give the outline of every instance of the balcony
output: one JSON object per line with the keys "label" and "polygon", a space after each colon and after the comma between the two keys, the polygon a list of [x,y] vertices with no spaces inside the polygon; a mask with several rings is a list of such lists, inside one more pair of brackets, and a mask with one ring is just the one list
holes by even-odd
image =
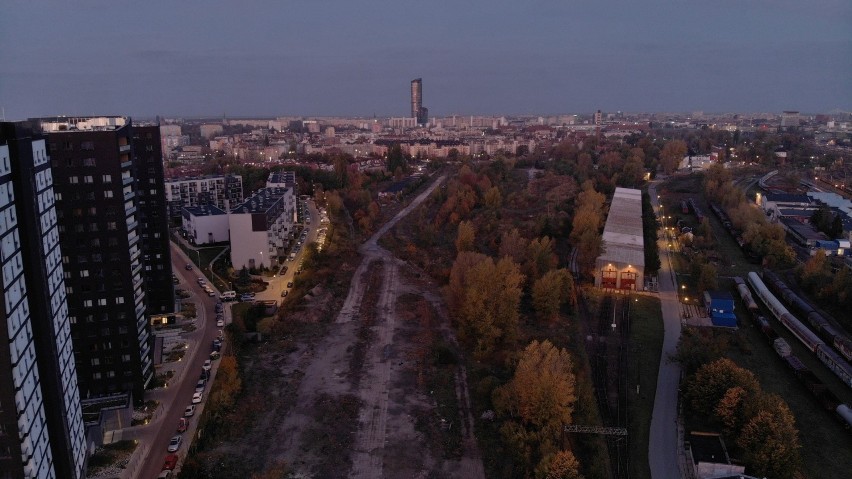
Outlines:
{"label": "balcony", "polygon": [[119,152],[122,153],[130,153],[131,149],[131,145],[127,144],[125,145],[119,145]]}

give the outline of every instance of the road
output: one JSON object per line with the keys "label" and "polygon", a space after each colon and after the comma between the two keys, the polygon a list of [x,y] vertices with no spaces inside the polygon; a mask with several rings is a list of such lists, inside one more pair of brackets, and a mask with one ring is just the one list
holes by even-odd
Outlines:
{"label": "road", "polygon": [[[219,334],[215,322],[215,306],[217,298],[208,296],[200,287],[196,281],[200,274],[197,268],[189,271],[184,268],[190,261],[180,248],[172,244],[172,261],[174,273],[180,277],[181,288],[193,294],[190,299],[196,303],[197,309],[196,330],[185,335],[190,347],[182,361],[186,363],[177,381],[173,380],[170,387],[151,392],[145,397],[159,400],[162,411],[156,419],[146,426],[139,427],[135,438],[140,441],[140,446],[145,452],[141,462],[142,466],[134,476],[143,479],[155,479],[161,471],[170,438],[175,434],[179,420],[183,415],[185,407],[189,405],[204,361],[208,359],[212,341]],[[185,455],[191,437],[195,433],[201,410],[197,409],[196,414],[191,418],[190,427],[184,434],[184,440],[178,454]],[[209,383],[205,391],[205,399],[211,388]],[[215,371],[209,381],[215,380]]]}
{"label": "road", "polygon": [[[651,424],[648,456],[652,479],[680,479],[682,475],[679,467],[680,449],[677,428],[678,402],[678,392],[681,369],[677,363],[670,361],[669,357],[675,353],[681,332],[680,306],[677,295],[677,283],[668,249],[664,241],[658,242],[661,259],[661,268],[659,274],[659,293],[664,325],[664,339],[661,355],[656,392]],[[649,194],[655,211],[660,211],[655,182],[649,186]]]}
{"label": "road", "polygon": [[306,251],[306,247],[309,243],[316,242],[319,228],[327,228],[329,224],[320,224],[320,214],[313,200],[308,200],[307,205],[310,215],[312,221],[311,225],[306,225],[310,230],[305,241],[296,257],[293,261],[287,261],[281,266],[287,266],[287,271],[282,274],[277,274],[272,278],[264,278],[268,283],[267,288],[263,291],[256,294],[255,301],[270,300],[279,301],[282,299],[281,294],[282,290],[288,289],[286,285],[290,282],[294,281],[296,271],[299,263],[303,257]]}

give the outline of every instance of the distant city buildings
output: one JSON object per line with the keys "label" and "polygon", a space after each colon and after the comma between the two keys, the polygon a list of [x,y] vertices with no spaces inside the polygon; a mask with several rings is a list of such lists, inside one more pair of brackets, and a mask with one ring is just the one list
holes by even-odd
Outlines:
{"label": "distant city buildings", "polygon": [[7,478],[85,478],[87,451],[67,299],[63,251],[60,247],[60,237],[52,175],[46,142],[30,123],[0,123],[0,242],[2,246],[0,295],[2,299],[0,337],[0,476]]}

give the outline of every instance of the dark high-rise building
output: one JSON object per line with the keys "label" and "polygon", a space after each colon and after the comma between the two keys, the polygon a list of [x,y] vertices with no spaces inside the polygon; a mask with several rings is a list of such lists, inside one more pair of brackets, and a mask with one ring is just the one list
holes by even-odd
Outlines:
{"label": "dark high-rise building", "polygon": [[66,297],[66,284],[59,238],[52,172],[44,138],[35,134],[29,122],[1,122],[0,127],[0,263],[2,270],[0,289],[0,478],[83,478],[85,474],[87,456],[85,430],[80,402]]}
{"label": "dark high-rise building", "polygon": [[132,125],[133,139],[132,143],[134,174],[138,187],[137,191],[139,226],[143,256],[143,278],[146,286],[147,314],[160,314],[173,311],[175,307],[175,298],[172,280],[172,266],[171,262],[166,199],[164,181],[163,161],[159,125]]}
{"label": "dark high-rise building", "polygon": [[[154,185],[140,185],[136,177],[140,172],[136,160],[147,158],[153,151],[134,152],[134,131],[129,117],[93,117],[75,118],[61,117],[37,120],[47,138],[53,172],[62,259],[65,270],[70,324],[81,399],[94,398],[116,393],[131,393],[135,401],[142,400],[145,387],[154,375],[150,331],[146,315],[147,305],[145,275],[146,267],[143,234],[158,228],[140,226],[141,218],[147,214],[141,211],[139,188],[153,189]],[[148,145],[150,139],[146,138],[140,145]],[[151,138],[150,145],[160,140]],[[154,188],[162,189],[162,182]]]}
{"label": "dark high-rise building", "polygon": [[428,109],[423,107],[422,102],[422,78],[418,78],[411,81],[411,117],[415,118],[418,125],[425,125],[428,121]]}

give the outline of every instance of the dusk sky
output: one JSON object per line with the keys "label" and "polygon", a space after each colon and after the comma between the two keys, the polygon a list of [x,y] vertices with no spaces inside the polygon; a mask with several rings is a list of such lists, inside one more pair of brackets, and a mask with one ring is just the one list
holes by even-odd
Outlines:
{"label": "dusk sky", "polygon": [[48,115],[125,114],[135,116],[284,116],[292,115],[409,116],[409,80],[423,77],[423,102],[433,117],[455,114],[553,114],[604,111],[765,111],[798,110],[809,113],[852,109],[852,0],[582,1],[336,1],[144,1],[1,1],[0,6],[0,104],[9,120]]}

